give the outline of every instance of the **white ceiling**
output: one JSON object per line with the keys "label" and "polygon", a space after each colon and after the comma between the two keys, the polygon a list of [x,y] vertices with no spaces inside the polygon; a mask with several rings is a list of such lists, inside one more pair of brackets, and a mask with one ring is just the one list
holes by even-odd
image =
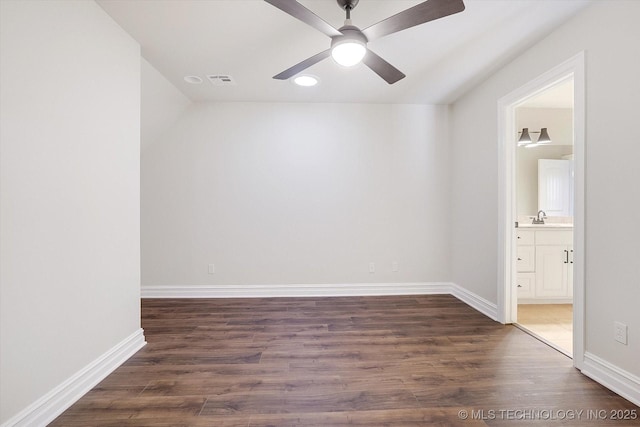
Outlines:
{"label": "white ceiling", "polygon": [[[588,0],[465,0],[466,8],[464,12],[384,37],[368,44],[370,48],[406,74],[406,78],[390,86],[362,64],[348,70],[341,68],[329,58],[307,70],[321,79],[320,85],[312,88],[297,87],[290,82],[274,80],[271,76],[329,47],[330,41],[328,37],[261,0],[97,0],[107,13],[141,44],[143,56],[183,93],[195,101],[335,102],[390,103],[450,103],[586,6]],[[351,14],[354,25],[364,28],[416,4],[420,0],[362,0]],[[305,6],[337,28],[343,25],[344,13],[333,0],[300,0]],[[205,79],[206,74],[229,74],[236,80],[236,86],[214,86]],[[200,85],[190,85],[183,80],[186,75],[197,75],[206,80]]]}

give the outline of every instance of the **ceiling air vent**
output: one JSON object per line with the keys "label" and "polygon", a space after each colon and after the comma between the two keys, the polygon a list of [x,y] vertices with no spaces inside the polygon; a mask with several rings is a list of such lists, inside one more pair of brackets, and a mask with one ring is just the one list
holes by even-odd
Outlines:
{"label": "ceiling air vent", "polygon": [[229,75],[225,75],[219,74],[221,75],[207,75],[208,80],[215,86],[229,86],[236,85],[236,83],[233,77]]}

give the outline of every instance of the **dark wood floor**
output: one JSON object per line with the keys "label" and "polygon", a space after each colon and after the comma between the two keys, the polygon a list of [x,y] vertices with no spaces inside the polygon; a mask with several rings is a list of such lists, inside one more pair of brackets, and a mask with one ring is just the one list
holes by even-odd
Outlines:
{"label": "dark wood floor", "polygon": [[524,417],[542,418],[535,425],[617,426],[640,425],[639,420],[610,420],[611,415],[640,414],[639,408],[575,371],[570,359],[514,327],[497,324],[451,296],[393,296],[373,297],[183,300],[142,300],[142,325],[149,344],[53,422],[53,426],[383,426],[459,426],[528,424]]}

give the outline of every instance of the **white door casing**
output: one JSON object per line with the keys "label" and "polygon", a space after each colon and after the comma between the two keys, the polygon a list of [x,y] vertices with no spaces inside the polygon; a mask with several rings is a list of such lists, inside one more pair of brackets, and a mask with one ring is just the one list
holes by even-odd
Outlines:
{"label": "white door casing", "polygon": [[498,320],[503,323],[512,323],[517,321],[517,290],[516,241],[514,224],[516,220],[515,179],[515,158],[517,130],[515,126],[515,110],[518,105],[554,85],[571,78],[574,82],[574,191],[572,199],[574,203],[573,266],[573,297],[574,309],[573,360],[575,368],[582,369],[584,362],[584,327],[585,321],[584,280],[585,259],[584,255],[585,241],[584,210],[585,191],[585,55],[583,51],[508,94],[498,101],[499,174],[498,181],[498,281],[497,298]]}

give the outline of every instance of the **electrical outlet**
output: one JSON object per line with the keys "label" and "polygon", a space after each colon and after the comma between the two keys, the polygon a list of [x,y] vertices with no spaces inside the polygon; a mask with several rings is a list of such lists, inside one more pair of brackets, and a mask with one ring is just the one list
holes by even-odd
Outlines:
{"label": "electrical outlet", "polygon": [[375,273],[375,264],[374,262],[370,262],[369,265],[369,273]]}
{"label": "electrical outlet", "polygon": [[214,274],[215,272],[215,265],[213,264],[208,264],[208,273],[210,274]]}
{"label": "electrical outlet", "polygon": [[628,329],[627,325],[624,324],[620,322],[614,322],[614,338],[616,341],[626,345],[627,343],[627,335]]}
{"label": "electrical outlet", "polygon": [[392,272],[398,272],[399,270],[398,263],[397,261],[393,261],[391,265],[392,267]]}

